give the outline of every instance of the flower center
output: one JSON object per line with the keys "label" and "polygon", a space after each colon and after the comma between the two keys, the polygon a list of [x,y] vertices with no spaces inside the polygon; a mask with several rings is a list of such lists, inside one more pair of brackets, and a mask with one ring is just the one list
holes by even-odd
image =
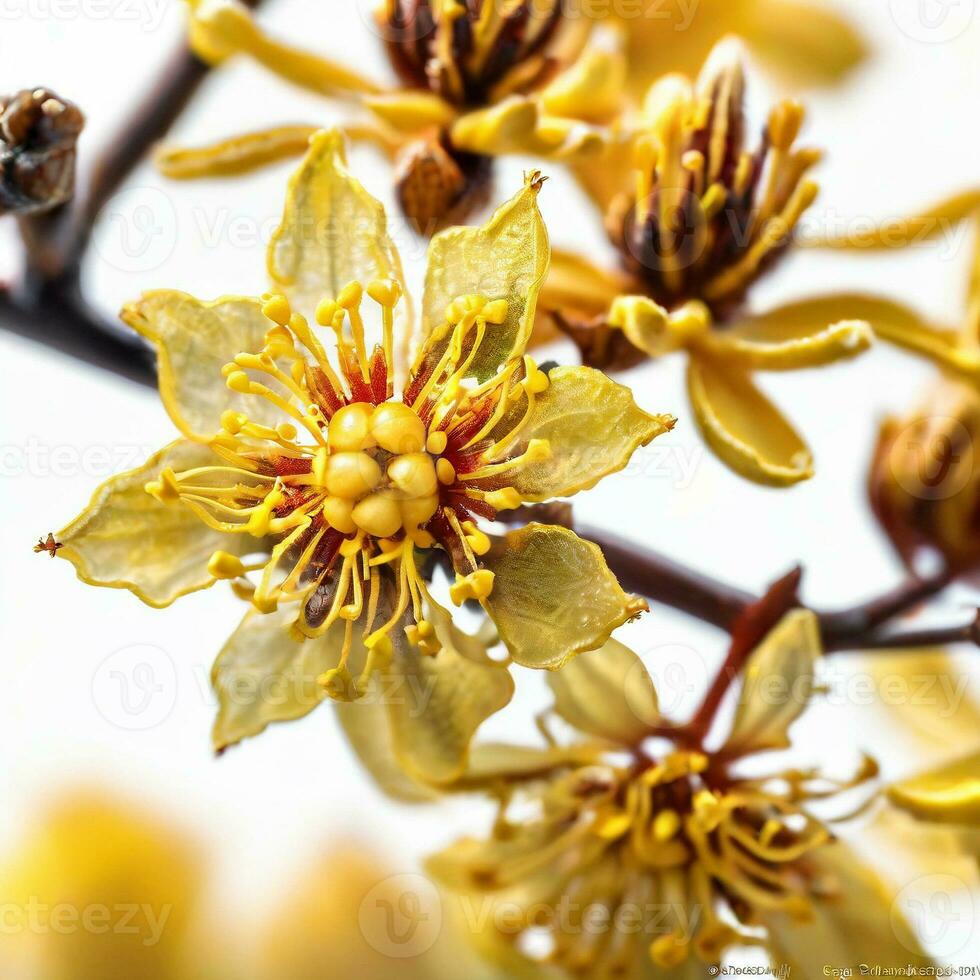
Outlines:
{"label": "flower center", "polygon": [[[488,598],[495,576],[478,563],[492,543],[476,523],[522,502],[510,481],[514,472],[549,456],[547,440],[519,438],[548,379],[529,358],[509,361],[483,384],[472,383],[471,367],[489,330],[507,321],[508,303],[473,294],[455,299],[419,347],[400,400],[394,393],[393,324],[401,289],[392,281],[375,281],[364,287],[355,281],[316,307],[316,324],[335,335],[335,364],[329,359],[319,332],[280,295],[266,296],[261,310],[271,323],[260,352],[239,352],[221,371],[238,404],[221,415],[222,431],[208,443],[222,463],[177,473],[166,469],[145,489],[164,503],[182,501],[211,528],[262,540],[255,550],[272,551],[265,560],[249,566],[229,552],[215,552],[208,566],[214,578],[231,579],[261,612],[273,612],[283,601],[300,604],[295,628],[305,636],[320,636],[338,621],[346,623],[340,673],[353,646],[355,622],[372,657],[367,674],[391,652],[390,633],[399,626],[426,653],[440,649],[425,611],[433,605],[425,577],[416,565],[416,550],[442,546],[457,574],[449,595],[454,603]],[[369,347],[362,305],[365,294],[380,307],[381,342]],[[244,575],[262,571],[256,585]],[[363,675],[353,687],[363,689]]]}

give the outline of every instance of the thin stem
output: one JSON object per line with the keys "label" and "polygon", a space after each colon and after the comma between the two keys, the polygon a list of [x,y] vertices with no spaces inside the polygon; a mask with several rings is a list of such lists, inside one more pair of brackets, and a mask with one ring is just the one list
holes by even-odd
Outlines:
{"label": "thin stem", "polygon": [[18,303],[12,294],[0,288],[0,326],[31,340],[40,340],[48,346],[118,375],[148,386],[155,386],[155,372],[152,354],[136,335],[128,335],[122,327],[116,327],[89,307],[74,283],[62,280],[42,284],[27,303]]}
{"label": "thin stem", "polygon": [[900,631],[868,636],[863,638],[859,652],[873,650],[912,651],[928,647],[942,646],[961,643],[970,643],[980,648],[980,614],[969,623],[951,627],[941,627],[910,631]]}

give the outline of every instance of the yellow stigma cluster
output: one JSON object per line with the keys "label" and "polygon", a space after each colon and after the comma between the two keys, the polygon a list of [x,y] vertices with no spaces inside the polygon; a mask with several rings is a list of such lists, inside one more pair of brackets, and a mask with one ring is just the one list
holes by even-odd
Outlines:
{"label": "yellow stigma cluster", "polygon": [[425,426],[415,412],[403,403],[387,402],[377,406],[361,403],[350,404],[337,411],[328,423],[327,446],[318,448],[313,464],[311,484],[327,493],[322,506],[323,517],[333,527],[345,535],[359,530],[379,538],[388,538],[403,529],[417,537],[423,533],[418,530],[436,513],[438,505],[438,481],[436,463],[428,452]]}

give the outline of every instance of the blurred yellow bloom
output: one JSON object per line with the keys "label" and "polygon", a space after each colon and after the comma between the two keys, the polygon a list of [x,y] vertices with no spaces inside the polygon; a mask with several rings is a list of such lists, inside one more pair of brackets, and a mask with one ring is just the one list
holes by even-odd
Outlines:
{"label": "blurred yellow bloom", "polygon": [[219,656],[212,675],[220,706],[213,739],[219,751],[275,722],[304,716],[328,695],[341,702],[362,699],[382,676],[399,684],[399,697],[372,697],[351,723],[373,758],[384,743],[411,773],[439,783],[459,776],[473,731],[510,700],[514,685],[504,664],[490,659],[482,642],[461,632],[429,590],[437,564],[456,574],[448,590],[453,603],[482,603],[515,663],[555,669],[580,652],[602,646],[613,629],[647,608],[644,602],[623,592],[597,547],[563,528],[532,524],[499,538],[479,526],[522,504],[573,495],[625,466],[635,449],[671,428],[674,419],[641,412],[628,390],[589,368],[556,368],[546,374],[524,353],[549,255],[548,238],[535,201],[542,182],[538,174],[482,228],[449,229],[431,242],[421,325],[413,354],[402,364],[412,316],[397,252],[387,232],[384,210],[346,170],[341,136],[326,132],[315,135],[304,163],[292,180],[282,222],[268,250],[271,291],[260,297],[225,297],[208,303],[169,289],[151,292],[124,309],[123,318],[157,348],[161,397],[182,436],[138,469],[105,482],[82,515],[56,535],[52,549],[91,584],[127,589],[157,608],[225,578],[252,607]]}
{"label": "blurred yellow bloom", "polygon": [[[466,786],[497,794],[501,807],[489,840],[463,839],[431,859],[428,870],[444,885],[483,910],[481,944],[504,961],[545,963],[579,976],[700,977],[735,947],[762,946],[777,968],[789,966],[792,976],[817,977],[825,966],[856,971],[863,962],[886,968],[929,965],[893,891],[812,809],[876,778],[877,765],[869,758],[853,777],[838,781],[817,770],[766,765],[764,754],[791,746],[788,732],[817,690],[814,674],[821,652],[817,617],[805,609],[787,613],[755,648],[746,665],[736,709],[724,741],[713,750],[691,742],[689,732],[665,723],[652,679],[634,653],[614,641],[550,676],[555,715],[583,737],[581,741],[539,749],[494,745],[475,747]],[[953,817],[977,824],[976,759],[939,775],[891,788],[892,800],[933,820]],[[957,838],[934,827],[936,846],[958,848]]]}
{"label": "blurred yellow bloom", "polygon": [[622,3],[619,18],[628,39],[629,84],[639,97],[657,77],[671,71],[695,73],[719,39],[731,33],[743,38],[754,56],[782,82],[792,84],[824,84],[838,82],[867,56],[866,44],[854,27],[823,4],[794,0],[662,0],[644,0],[639,4]]}
{"label": "blurred yellow bloom", "polygon": [[199,848],[173,826],[142,808],[113,800],[93,790],[64,796],[48,808],[9,862],[0,869],[3,896],[8,910],[0,952],[0,971],[7,980],[193,980],[203,976],[199,953],[192,940],[194,920],[199,911],[202,880]]}
{"label": "blurred yellow bloom", "polygon": [[[335,63],[268,38],[238,0],[191,0],[190,40],[197,55],[214,65],[242,53],[289,81],[322,95],[354,97],[371,113],[372,122],[353,123],[347,130],[352,137],[372,140],[396,157],[399,197],[405,211],[424,234],[461,219],[486,195],[489,157],[518,153],[570,160],[597,151],[603,141],[594,126],[614,118],[622,108],[626,74],[625,59],[620,52],[587,45],[593,19],[568,15],[561,0],[475,4],[461,0],[382,0],[377,11],[377,27],[402,86],[390,90]],[[159,167],[169,177],[186,178],[242,172],[300,152],[315,126],[286,126],[236,137],[198,149],[165,148],[158,158]]]}
{"label": "blurred yellow bloom", "polygon": [[[417,874],[397,874],[363,844],[353,841],[335,842],[293,882],[273,882],[273,889],[284,885],[284,900],[266,902],[253,923],[218,901],[203,845],[162,817],[103,792],[91,789],[68,793],[46,808],[10,863],[0,867],[5,909],[4,934],[0,942],[0,970],[5,980],[322,980],[327,977],[363,980],[455,980],[462,975],[478,980],[500,977],[463,942],[462,927],[441,904],[438,894]],[[412,913],[422,916],[413,929]]]}
{"label": "blurred yellow bloom", "polygon": [[696,84],[677,74],[664,77],[649,90],[639,123],[625,131],[595,163],[581,162],[577,169],[583,183],[606,212],[609,234],[623,256],[624,272],[600,270],[583,257],[556,251],[540,304],[579,345],[586,363],[601,367],[627,367],[645,357],[657,357],[683,348],[689,355],[688,388],[693,410],[706,441],[724,462],[746,478],[770,485],[788,485],[812,476],[811,452],[797,433],[752,381],[752,371],[781,371],[820,366],[854,357],[870,346],[871,331],[863,308],[830,298],[783,306],[758,315],[738,315],[746,292],[786,252],[799,219],[816,196],[817,186],[806,177],[820,153],[794,145],[804,117],[800,105],[784,100],[772,110],[759,147],[748,148],[743,104],[745,83],[739,43],[729,38],[713,51]]}

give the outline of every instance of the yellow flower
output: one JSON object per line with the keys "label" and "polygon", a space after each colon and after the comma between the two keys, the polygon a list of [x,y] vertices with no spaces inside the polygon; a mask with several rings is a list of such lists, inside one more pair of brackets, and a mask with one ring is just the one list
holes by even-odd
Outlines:
{"label": "yellow flower", "polygon": [[790,244],[795,226],[818,190],[805,174],[819,160],[818,152],[794,146],[804,115],[800,105],[785,100],[771,111],[760,146],[748,148],[743,107],[744,77],[738,44],[730,38],[715,49],[696,84],[681,76],[666,76],[648,92],[641,123],[594,164],[579,164],[579,176],[608,213],[609,233],[623,255],[625,272],[608,272],[575,255],[557,252],[540,303],[579,344],[587,364],[617,368],[684,348],[689,354],[688,388],[695,416],[709,445],[725,463],[750,480],[773,485],[788,485],[812,476],[812,457],[804,441],[751,380],[752,370],[787,370],[819,366],[856,356],[870,345],[871,331],[861,312],[820,300],[783,306],[761,314],[737,316],[741,302],[753,280],[771,268]]}
{"label": "yellow flower", "polygon": [[[355,97],[371,114],[373,122],[354,122],[347,130],[350,136],[375,141],[396,158],[400,203],[421,232],[428,234],[465,217],[487,191],[488,157],[520,153],[567,160],[597,151],[603,140],[595,125],[616,117],[622,105],[626,68],[621,52],[587,45],[592,23],[588,17],[568,15],[561,1],[474,4],[456,0],[382,0],[377,11],[378,28],[403,87],[389,90],[335,63],[268,38],[238,0],[191,0],[190,40],[197,55],[214,65],[236,54],[246,54],[277,74],[320,95]],[[232,138],[201,149],[167,148],[157,158],[162,171],[173,179],[239,173],[300,152],[316,126],[284,126]]]}
{"label": "yellow flower", "polygon": [[[755,648],[746,664],[740,697],[724,743],[708,751],[686,730],[665,723],[652,680],[636,654],[614,641],[550,676],[555,715],[585,738],[571,745],[533,749],[496,745],[475,747],[467,787],[483,788],[500,796],[500,810],[489,840],[463,839],[430,860],[429,869],[436,879],[459,894],[464,910],[475,900],[486,925],[480,942],[506,959],[520,956],[533,933],[539,958],[574,975],[699,977],[733,948],[762,945],[776,967],[789,966],[793,976],[816,977],[824,965],[856,971],[861,962],[888,967],[929,964],[889,886],[812,812],[813,806],[861,786],[878,774],[870,758],[850,780],[834,780],[815,769],[771,769],[762,754],[790,746],[788,732],[815,692],[814,673],[821,651],[816,615],[799,608],[786,614]],[[926,810],[945,789],[932,783],[917,798],[915,787],[891,790],[896,802]],[[968,790],[945,788],[963,816],[976,821],[976,779]]]}
{"label": "yellow flower", "polygon": [[0,945],[0,967],[5,977],[42,977],[47,980],[192,980],[203,975],[193,930],[203,885],[198,848],[166,820],[93,790],[66,795],[50,805],[0,872],[6,909],[5,934]]}
{"label": "yellow flower", "polygon": [[716,42],[729,33],[741,36],[757,58],[783,82],[802,84],[838,82],[868,54],[864,40],[848,22],[821,4],[796,0],[707,0],[667,3],[657,0],[646,0],[640,5],[627,5],[619,18],[628,40],[629,78],[631,88],[641,96],[651,82],[668,71],[696,72]]}
{"label": "yellow flower", "polygon": [[542,370],[524,353],[550,251],[536,200],[542,181],[538,174],[482,228],[447,230],[431,243],[418,344],[407,364],[401,364],[411,312],[397,252],[387,232],[384,210],[346,170],[340,134],[315,135],[304,163],[291,181],[284,216],[269,249],[270,291],[260,298],[226,297],[207,303],[177,291],[152,291],[125,308],[123,318],[156,346],[163,403],[183,435],[136,470],[105,482],[83,514],[58,534],[52,548],[90,584],[128,589],[158,608],[224,578],[253,606],[219,656],[212,674],[220,705],[213,739],[219,750],[276,722],[304,716],[326,696],[355,701],[372,690],[378,672],[398,680],[400,697],[370,697],[355,725],[374,761],[383,744],[414,774],[440,782],[459,775],[475,727],[510,700],[514,685],[504,665],[488,658],[483,643],[460,632],[429,590],[438,564],[455,576],[448,591],[455,604],[481,602],[516,663],[555,670],[577,653],[603,645],[612,630],[647,607],[623,592],[597,547],[563,528],[532,524],[501,537],[488,535],[480,525],[519,505],[577,493],[625,466],[634,450],[670,428],[674,419],[641,412],[628,390],[588,367]]}
{"label": "yellow flower", "polygon": [[968,286],[964,321],[957,332],[924,327],[915,334],[923,344],[931,342],[938,351],[937,360],[947,371],[932,384],[921,404],[904,418],[889,418],[882,425],[869,476],[870,499],[875,515],[907,565],[915,570],[919,557],[930,551],[944,562],[952,576],[976,572],[980,558],[980,482],[975,449],[980,432],[980,392],[974,384],[961,379],[974,377],[980,369],[980,238],[979,234]]}

